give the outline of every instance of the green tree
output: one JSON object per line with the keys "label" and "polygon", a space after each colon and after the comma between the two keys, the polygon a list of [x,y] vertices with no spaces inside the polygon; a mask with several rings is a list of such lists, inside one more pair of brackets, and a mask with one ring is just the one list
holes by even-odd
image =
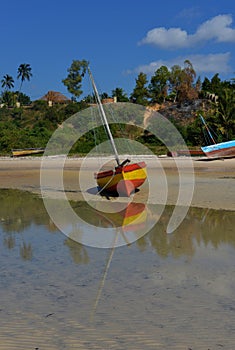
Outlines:
{"label": "green tree", "polygon": [[202,91],[205,92],[211,92],[211,84],[210,80],[206,77],[205,77],[203,82],[202,85]]}
{"label": "green tree", "polygon": [[19,91],[16,91],[16,92],[18,99],[18,103],[19,101],[21,105],[29,105],[31,102],[30,97],[23,93]]}
{"label": "green tree", "polygon": [[182,71],[181,67],[179,65],[175,65],[171,67],[171,70],[169,79],[171,92],[174,96],[174,102],[176,102],[178,95],[179,88],[181,83]]}
{"label": "green tree", "polygon": [[212,77],[211,82],[211,91],[209,92],[216,93],[214,94],[218,95],[221,89],[221,79],[219,78],[219,74],[217,73]]}
{"label": "green tree", "polygon": [[100,95],[101,100],[106,99],[110,97],[108,93],[104,92]]}
{"label": "green tree", "polygon": [[136,80],[136,85],[131,95],[131,100],[132,98],[133,102],[141,105],[147,105],[148,101],[149,93],[147,86],[146,88],[147,80],[147,76],[145,73],[141,72],[140,72]]}
{"label": "green tree", "polygon": [[1,85],[3,89],[4,87],[6,91],[7,91],[14,87],[14,81],[13,77],[7,74],[6,74],[1,81]]}
{"label": "green tree", "polygon": [[151,99],[151,103],[155,103],[157,102],[159,103],[164,102],[168,92],[168,81],[170,76],[170,72],[166,66],[161,66],[155,73],[152,77],[149,86],[149,90]]}
{"label": "green tree", "polygon": [[19,91],[21,91],[22,85],[25,80],[27,80],[29,81],[32,76],[31,70],[32,70],[29,64],[23,63],[25,64],[20,64],[20,66],[18,68],[17,75],[17,79],[20,79],[21,81]]}
{"label": "green tree", "polygon": [[117,102],[128,102],[129,100],[127,96],[127,95],[122,88],[117,87],[115,90],[112,90],[112,97],[116,97],[117,98]]}
{"label": "green tree", "polygon": [[68,77],[62,80],[63,84],[67,87],[68,91],[74,96],[75,100],[83,93],[82,88],[81,90],[82,84],[82,80],[87,70],[89,62],[85,60],[73,60],[73,61],[70,67],[67,71],[68,71]]}
{"label": "green tree", "polygon": [[1,102],[7,106],[9,107],[13,107],[15,105],[17,97],[15,93],[15,92],[7,90],[6,90],[2,93],[1,98]]}
{"label": "green tree", "polygon": [[191,62],[189,60],[185,60],[184,63],[184,67],[181,71],[180,77],[180,83],[178,87],[178,101],[181,103],[185,101],[190,101],[195,99],[198,98],[198,92],[194,85],[194,81],[196,77],[196,73]]}

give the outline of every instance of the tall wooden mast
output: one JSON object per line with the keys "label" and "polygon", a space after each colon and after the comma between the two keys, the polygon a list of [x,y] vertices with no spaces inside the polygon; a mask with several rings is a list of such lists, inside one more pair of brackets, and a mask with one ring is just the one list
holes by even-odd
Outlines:
{"label": "tall wooden mast", "polygon": [[91,81],[92,85],[95,95],[96,99],[97,99],[101,114],[103,123],[105,127],[109,137],[112,148],[114,152],[115,158],[116,161],[118,166],[122,165],[120,163],[119,157],[115,143],[111,132],[109,126],[100,98],[100,97],[95,84],[94,79],[91,72],[89,67],[88,66],[88,71]]}

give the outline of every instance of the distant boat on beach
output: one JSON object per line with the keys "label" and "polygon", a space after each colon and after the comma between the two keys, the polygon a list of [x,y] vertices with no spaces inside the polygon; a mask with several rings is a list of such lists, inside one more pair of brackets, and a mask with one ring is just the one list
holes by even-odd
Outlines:
{"label": "distant boat on beach", "polygon": [[201,147],[202,151],[206,154],[207,157],[212,158],[216,158],[231,157],[235,156],[235,140],[228,141],[219,143],[216,143],[203,117],[201,116],[200,115],[201,120],[205,127],[209,137],[212,142],[212,144],[208,146]]}
{"label": "distant boat on beach", "polygon": [[45,149],[43,148],[27,148],[23,149],[12,149],[12,156],[15,157],[25,156],[34,154],[38,154],[43,153]]}
{"label": "distant boat on beach", "polygon": [[168,150],[167,155],[168,157],[172,157],[189,156],[203,156],[204,154],[204,152],[200,149],[192,149],[194,150],[188,149],[184,149],[186,150],[169,151]]}

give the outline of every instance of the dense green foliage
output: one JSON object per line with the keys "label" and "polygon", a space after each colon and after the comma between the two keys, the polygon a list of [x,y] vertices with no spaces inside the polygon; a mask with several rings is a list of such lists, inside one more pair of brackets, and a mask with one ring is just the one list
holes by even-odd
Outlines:
{"label": "dense green foliage", "polygon": [[[146,128],[143,114],[137,115],[136,110],[129,107],[138,105],[155,109],[174,124],[190,147],[199,146],[205,143],[202,124],[199,118],[200,113],[204,116],[209,126],[214,130],[217,142],[235,139],[235,80],[221,81],[218,74],[214,75],[210,81],[207,77],[201,84],[200,77],[197,77],[191,62],[186,60],[183,68],[175,65],[169,70],[165,65],[157,69],[149,81],[143,72],[139,73],[132,92],[129,97],[122,88],[118,87],[112,90],[111,96],[116,97],[117,102],[122,102],[124,107],[126,102],[132,102],[125,113],[126,119],[123,125],[114,122],[111,127],[114,137],[124,137],[141,142],[154,152],[157,153],[165,151],[164,144],[149,132]],[[80,61],[74,60],[68,71],[68,76],[63,81],[68,90],[74,97],[70,102],[58,103],[49,106],[47,101],[39,100],[32,103],[29,97],[20,91],[24,80],[30,80],[32,75],[30,64],[21,64],[18,69],[17,79],[21,81],[19,91],[11,91],[14,87],[14,79],[7,73],[1,80],[2,90],[0,101],[1,105],[0,112],[0,154],[9,154],[15,148],[45,147],[53,132],[66,120],[77,112],[87,109],[90,103],[94,103],[94,96],[90,95],[78,101],[79,97],[82,93],[82,81],[88,67],[88,61],[84,60]],[[96,144],[104,141],[106,137],[104,131],[91,125],[91,130],[83,135],[73,146],[71,150],[72,153],[83,154],[89,152]],[[62,146],[74,131],[75,126],[66,125],[63,130],[63,135],[60,140]],[[104,91],[100,98],[106,98],[111,97]],[[115,110],[115,104],[113,104],[114,113],[121,113],[121,108]],[[135,124],[144,126],[144,129],[136,127]],[[63,148],[58,144],[58,151]],[[173,141],[168,134],[169,142]]]}
{"label": "dense green foliage", "polygon": [[45,101],[37,101],[28,107],[12,108],[0,108],[0,154],[10,154],[11,149],[20,148],[30,148],[45,147],[55,129],[67,118],[81,109],[82,103],[71,104],[67,105],[56,105],[50,108]]}

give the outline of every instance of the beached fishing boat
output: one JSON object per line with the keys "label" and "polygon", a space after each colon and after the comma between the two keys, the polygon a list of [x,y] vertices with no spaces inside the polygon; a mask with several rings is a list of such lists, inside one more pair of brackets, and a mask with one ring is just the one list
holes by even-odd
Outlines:
{"label": "beached fishing boat", "polygon": [[235,140],[231,140],[233,141],[230,141],[214,144],[207,146],[202,147],[203,152],[208,156],[206,157],[211,157],[215,158],[222,157],[235,157]]}
{"label": "beached fishing boat", "polygon": [[186,150],[169,151],[168,150],[167,155],[168,157],[172,157],[189,156],[203,156],[204,154],[204,152],[200,149],[193,149],[195,150],[188,149],[184,149]]}
{"label": "beached fishing boat", "polygon": [[43,153],[45,149],[43,148],[27,148],[23,149],[12,149],[12,156],[15,157],[25,156],[34,154],[38,154]]}
{"label": "beached fishing boat", "polygon": [[108,137],[113,151],[117,166],[113,169],[102,171],[95,173],[95,178],[97,182],[100,192],[117,193],[120,195],[129,196],[138,188],[144,183],[147,177],[146,163],[142,161],[137,163],[131,163],[129,159],[125,159],[125,160],[121,162],[107,119],[105,112],[103,107],[92,75],[90,69],[88,69],[89,74],[96,99],[102,120],[102,122],[107,132]]}
{"label": "beached fishing boat", "polygon": [[202,151],[205,153],[207,157],[214,158],[219,158],[230,157],[235,156],[235,140],[228,141],[220,143],[216,143],[212,134],[203,117],[201,116],[200,115],[201,120],[205,127],[207,131],[209,137],[212,142],[212,144],[208,146],[201,147]]}

